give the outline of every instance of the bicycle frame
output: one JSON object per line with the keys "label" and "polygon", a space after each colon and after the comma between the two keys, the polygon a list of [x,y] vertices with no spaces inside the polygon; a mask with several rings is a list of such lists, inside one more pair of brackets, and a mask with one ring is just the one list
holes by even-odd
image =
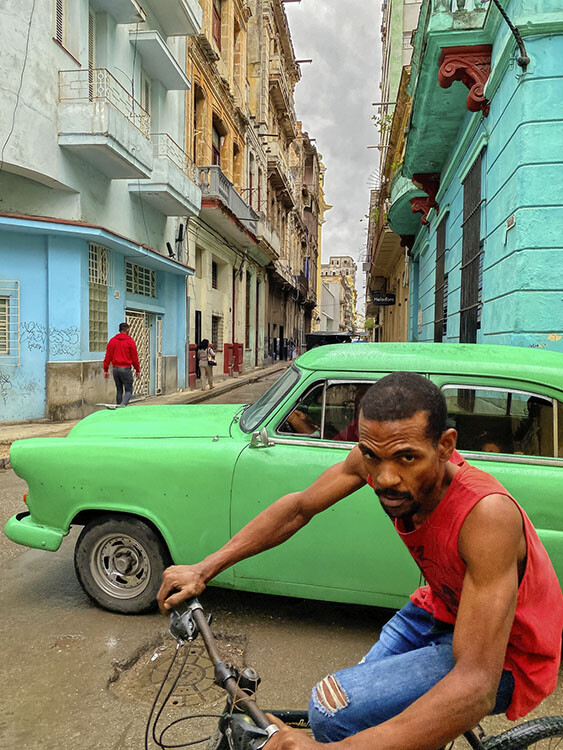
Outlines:
{"label": "bicycle frame", "polygon": [[[219,721],[220,732],[228,746],[252,750],[260,750],[278,730],[257,705],[254,698],[260,679],[255,671],[249,667],[240,674],[237,668],[224,662],[220,657],[216,641],[202,607],[196,598],[189,600],[173,610],[170,615],[170,634],[181,643],[194,640],[200,633],[214,667],[214,682],[228,693],[226,710]],[[289,726],[299,729],[309,729],[308,711],[288,710],[271,710],[270,713],[280,719]],[[485,746],[474,731],[468,731],[463,735],[473,750],[485,750]]]}

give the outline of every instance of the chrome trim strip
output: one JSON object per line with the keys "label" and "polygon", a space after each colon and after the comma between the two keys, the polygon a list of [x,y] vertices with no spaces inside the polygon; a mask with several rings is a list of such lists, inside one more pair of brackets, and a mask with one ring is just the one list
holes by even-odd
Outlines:
{"label": "chrome trim strip", "polygon": [[336,441],[329,441],[316,438],[311,438],[310,440],[296,439],[294,440],[274,437],[270,439],[270,444],[292,445],[299,446],[333,448],[344,449],[350,451],[357,443],[348,443]]}
{"label": "chrome trim strip", "polygon": [[537,465],[563,467],[563,458],[554,458],[532,457],[521,455],[513,455],[494,453],[466,452],[460,449],[459,453],[465,458],[469,460],[474,460],[487,461],[491,462],[496,461],[507,463],[513,463],[531,465]]}

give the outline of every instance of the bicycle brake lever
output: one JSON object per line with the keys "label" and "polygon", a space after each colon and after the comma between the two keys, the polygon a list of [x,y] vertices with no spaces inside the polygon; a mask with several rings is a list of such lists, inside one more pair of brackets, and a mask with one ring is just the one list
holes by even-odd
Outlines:
{"label": "bicycle brake lever", "polygon": [[191,642],[196,638],[199,632],[195,621],[193,617],[193,611],[202,608],[198,600],[194,598],[189,602],[182,602],[171,610],[169,622],[169,630],[172,636],[181,644],[187,641]]}
{"label": "bicycle brake lever", "polygon": [[244,748],[250,748],[253,750],[259,750],[264,747],[272,736],[280,730],[276,725],[270,724],[265,730],[254,724],[250,718],[244,714],[230,714],[226,720],[226,725],[222,729],[232,750],[241,750]]}

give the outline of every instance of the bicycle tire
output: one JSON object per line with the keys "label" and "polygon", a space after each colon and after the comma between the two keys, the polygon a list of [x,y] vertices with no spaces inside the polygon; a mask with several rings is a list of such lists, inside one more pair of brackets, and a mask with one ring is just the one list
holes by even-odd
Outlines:
{"label": "bicycle tire", "polygon": [[[484,750],[521,750],[532,747],[542,747],[549,748],[559,746],[563,747],[563,716],[548,716],[528,721],[512,728],[498,735],[484,739],[483,744]],[[546,741],[558,739],[562,742],[553,744]]]}

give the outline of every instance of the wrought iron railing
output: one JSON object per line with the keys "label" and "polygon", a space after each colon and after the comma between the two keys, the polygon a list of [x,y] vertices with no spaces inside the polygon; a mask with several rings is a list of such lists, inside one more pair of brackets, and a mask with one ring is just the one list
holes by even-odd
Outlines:
{"label": "wrought iron railing", "polygon": [[233,185],[223,173],[219,166],[216,165],[212,166],[196,166],[197,180],[204,196],[218,196],[223,202],[241,222],[255,233],[257,230],[257,225],[260,215],[250,207],[238,193]]}
{"label": "wrought iron railing", "polygon": [[150,115],[112,75],[107,69],[97,68],[59,71],[59,97],[61,101],[90,101],[105,100],[127,118],[148,139],[150,135]]}
{"label": "wrought iron railing", "polygon": [[196,170],[193,162],[190,158],[171,136],[165,133],[159,133],[155,134],[151,134],[151,139],[154,149],[154,156],[157,158],[167,158],[193,181],[196,181]]}

